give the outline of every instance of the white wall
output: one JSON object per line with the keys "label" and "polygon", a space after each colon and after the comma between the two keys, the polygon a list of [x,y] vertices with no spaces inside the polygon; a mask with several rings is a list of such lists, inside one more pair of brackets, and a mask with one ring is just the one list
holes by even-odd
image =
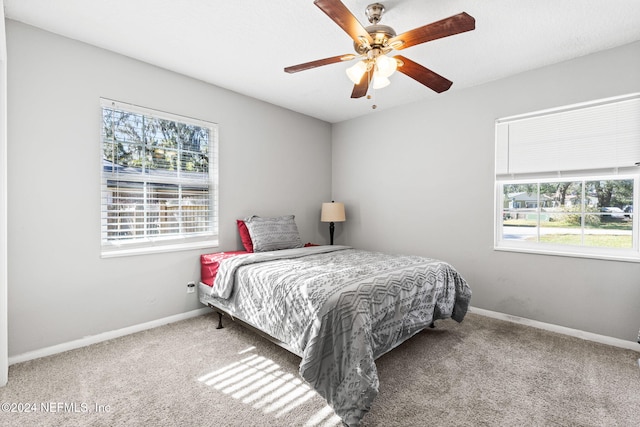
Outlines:
{"label": "white wall", "polygon": [[[13,356],[86,337],[202,308],[195,294],[186,294],[186,282],[200,279],[199,254],[241,248],[234,219],[253,214],[266,216],[294,213],[303,241],[327,242],[327,232],[319,220],[321,202],[330,200],[331,164],[331,128],[329,124],[115,54],[12,21],[7,21],[8,69],[8,165],[9,356]],[[220,185],[220,248],[108,259],[100,259],[100,115],[99,96],[219,123]]]}
{"label": "white wall", "polygon": [[494,123],[497,118],[585,101],[640,91],[640,42],[469,89],[442,94],[433,100],[386,111],[379,109],[376,114],[333,125],[333,196],[346,204],[347,220],[337,234],[336,241],[364,248],[425,255],[450,261],[463,275],[473,288],[472,306],[635,342],[640,322],[640,263],[631,263],[493,251],[494,149]]}
{"label": "white wall", "polygon": [[7,383],[8,375],[8,350],[7,283],[8,276],[7,269],[7,169],[6,122],[6,101],[7,93],[6,76],[6,44],[4,20],[4,8],[3,1],[0,0],[0,387]]}

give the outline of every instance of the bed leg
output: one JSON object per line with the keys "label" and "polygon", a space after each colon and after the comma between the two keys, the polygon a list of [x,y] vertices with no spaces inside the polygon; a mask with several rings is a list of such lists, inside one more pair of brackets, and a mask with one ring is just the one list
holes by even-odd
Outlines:
{"label": "bed leg", "polygon": [[222,322],[222,315],[219,311],[218,313],[219,318],[219,322],[216,328],[216,329],[220,329],[224,328]]}
{"label": "bed leg", "polygon": [[435,328],[435,321],[432,321],[429,326],[431,328]]}

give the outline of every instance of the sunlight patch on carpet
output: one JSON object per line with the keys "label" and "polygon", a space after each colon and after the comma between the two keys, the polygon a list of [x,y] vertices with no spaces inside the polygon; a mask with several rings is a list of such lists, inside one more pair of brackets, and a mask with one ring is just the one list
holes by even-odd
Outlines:
{"label": "sunlight patch on carpet", "polygon": [[[237,354],[244,357],[238,361],[206,374],[198,378],[199,381],[229,396],[266,414],[273,414],[274,418],[279,418],[291,412],[315,396],[316,392],[310,387],[298,376],[282,371],[279,365],[269,359],[254,353],[255,347],[250,347]],[[305,427],[332,426],[341,426],[341,420],[328,405],[315,414],[305,423]]]}

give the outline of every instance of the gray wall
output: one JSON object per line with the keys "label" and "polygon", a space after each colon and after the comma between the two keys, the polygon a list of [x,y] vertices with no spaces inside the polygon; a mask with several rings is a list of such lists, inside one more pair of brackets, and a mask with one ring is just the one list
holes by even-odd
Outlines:
{"label": "gray wall", "polygon": [[[199,253],[242,248],[234,220],[252,214],[267,216],[294,213],[303,240],[324,243],[329,239],[319,220],[321,202],[330,200],[331,164],[330,124],[237,94],[109,52],[12,21],[7,21],[8,67],[8,168],[9,356],[202,308],[195,294],[186,294],[186,282],[199,279]],[[100,259],[100,117],[99,96],[219,123],[220,191],[220,248],[108,259]]]}
{"label": "gray wall", "polygon": [[6,91],[7,87],[6,72],[6,46],[4,16],[4,8],[3,1],[0,0],[0,5],[3,9],[0,13],[0,126],[0,387],[4,386],[8,379],[8,339],[7,298],[8,294],[7,289],[8,276],[7,267],[7,169],[6,120]]}
{"label": "gray wall", "polygon": [[494,151],[494,123],[497,118],[640,91],[640,42],[606,51],[461,91],[441,94],[433,100],[387,111],[378,110],[376,114],[333,125],[333,196],[346,204],[347,220],[337,231],[336,242],[371,249],[417,254],[448,260],[460,271],[473,288],[472,306],[635,342],[640,324],[640,263],[634,263],[493,251]]}

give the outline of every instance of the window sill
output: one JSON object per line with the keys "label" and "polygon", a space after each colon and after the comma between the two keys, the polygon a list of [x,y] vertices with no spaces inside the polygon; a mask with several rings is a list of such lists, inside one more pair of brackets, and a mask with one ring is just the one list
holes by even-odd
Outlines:
{"label": "window sill", "polygon": [[494,250],[498,251],[524,253],[541,255],[560,256],[578,258],[586,258],[610,261],[633,262],[640,262],[640,255],[636,252],[631,253],[627,252],[618,254],[612,253],[602,253],[570,251],[566,249],[550,248],[538,248],[503,246],[495,246]]}
{"label": "window sill", "polygon": [[111,258],[141,255],[189,250],[208,248],[217,248],[219,244],[218,239],[213,240],[185,243],[169,244],[154,246],[150,246],[131,248],[111,248],[106,250],[103,248],[101,252],[101,258]]}

